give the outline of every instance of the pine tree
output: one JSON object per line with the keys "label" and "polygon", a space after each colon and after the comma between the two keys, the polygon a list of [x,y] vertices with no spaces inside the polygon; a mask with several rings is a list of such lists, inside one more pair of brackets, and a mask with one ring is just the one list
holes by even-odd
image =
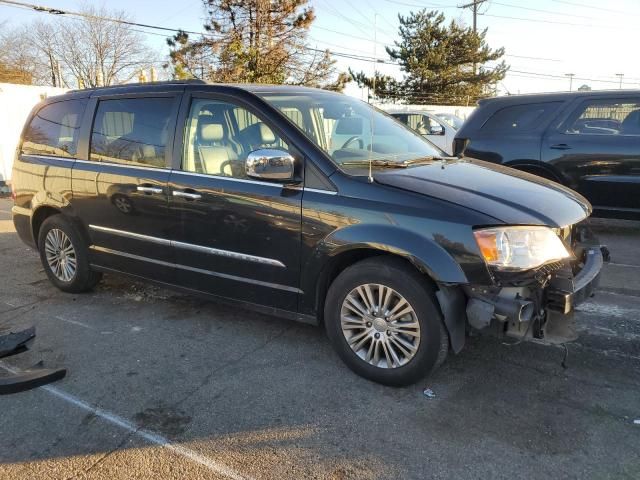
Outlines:
{"label": "pine tree", "polygon": [[307,47],[307,31],[315,19],[315,13],[306,0],[203,0],[207,16],[204,27],[207,33],[193,40],[184,31],[167,40],[171,50],[170,55],[176,77],[193,77],[215,82],[241,82],[283,84],[295,84],[329,88],[340,90],[349,79],[344,73],[336,77],[335,64],[328,51],[318,51]]}
{"label": "pine tree", "polygon": [[392,77],[378,74],[375,79],[367,76],[362,72],[357,73],[350,71],[352,78],[360,85],[372,89],[373,96],[383,100],[420,104],[469,104],[492,93],[497,82],[503,79],[509,67],[502,60],[497,66],[489,68],[482,67],[487,62],[498,61],[504,54],[504,47],[492,51],[486,44],[486,30],[477,33],[452,21],[447,27],[444,15],[436,11],[422,10],[416,13],[412,12],[406,17],[399,15],[400,25],[399,29],[400,41],[395,41],[395,46],[386,48],[388,55],[400,65],[405,77],[401,81]]}

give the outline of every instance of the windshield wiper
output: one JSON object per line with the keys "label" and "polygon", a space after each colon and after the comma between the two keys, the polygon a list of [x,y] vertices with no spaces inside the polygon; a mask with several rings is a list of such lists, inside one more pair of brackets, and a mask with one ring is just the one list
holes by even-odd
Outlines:
{"label": "windshield wiper", "polygon": [[430,163],[434,161],[447,161],[458,160],[458,157],[438,156],[426,156],[428,157],[423,157],[416,159],[408,160],[401,163],[405,166],[424,164]]}
{"label": "windshield wiper", "polygon": [[396,162],[385,160],[355,160],[343,162],[339,165],[348,166],[364,166],[368,167],[370,165],[375,167],[398,168],[403,168],[407,166],[402,162]]}

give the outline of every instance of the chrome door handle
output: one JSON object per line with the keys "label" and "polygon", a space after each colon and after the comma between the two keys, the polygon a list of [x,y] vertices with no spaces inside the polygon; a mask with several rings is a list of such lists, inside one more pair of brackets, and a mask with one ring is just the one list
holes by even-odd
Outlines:
{"label": "chrome door handle", "polygon": [[552,149],[559,150],[568,150],[572,148],[567,144],[565,143],[561,143],[559,144],[552,145],[548,148]]}
{"label": "chrome door handle", "polygon": [[137,186],[137,191],[149,194],[160,194],[164,191],[163,190],[162,188],[155,187]]}
{"label": "chrome door handle", "polygon": [[182,191],[178,191],[174,190],[173,192],[172,190],[172,195],[176,197],[180,197],[185,198],[189,200],[196,200],[201,198],[201,194],[195,193],[191,193]]}

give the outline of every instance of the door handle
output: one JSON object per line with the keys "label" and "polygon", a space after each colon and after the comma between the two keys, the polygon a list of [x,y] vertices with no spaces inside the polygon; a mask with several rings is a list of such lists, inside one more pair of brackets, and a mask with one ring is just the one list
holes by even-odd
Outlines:
{"label": "door handle", "polygon": [[140,192],[147,194],[161,194],[163,191],[163,189],[158,187],[141,186],[137,186],[137,191]]}
{"label": "door handle", "polygon": [[561,143],[559,144],[552,145],[548,148],[552,149],[559,150],[568,150],[572,148],[567,144],[563,143]]}
{"label": "door handle", "polygon": [[172,196],[184,198],[188,200],[197,200],[201,198],[201,194],[197,193],[193,193],[184,191],[177,191],[176,190],[172,191]]}

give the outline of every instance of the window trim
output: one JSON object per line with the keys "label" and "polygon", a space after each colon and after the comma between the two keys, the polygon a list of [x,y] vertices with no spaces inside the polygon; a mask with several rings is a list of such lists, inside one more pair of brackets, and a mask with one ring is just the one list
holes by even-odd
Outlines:
{"label": "window trim", "polygon": [[[173,153],[176,136],[176,127],[182,99],[182,92],[173,92],[152,92],[126,93],[106,95],[98,95],[92,96],[90,101],[85,110],[85,115],[90,112],[92,117],[83,117],[83,120],[91,118],[90,122],[84,122],[85,130],[81,132],[83,142],[84,156],[77,158],[86,162],[94,164],[101,164],[133,168],[139,168],[155,170],[170,170],[172,163]],[[98,110],[98,106],[101,101],[116,100],[141,99],[147,99],[150,98],[172,98],[173,101],[170,112],[170,120],[167,126],[167,135],[164,159],[164,166],[157,167],[155,166],[134,163],[125,161],[120,162],[110,161],[99,161],[91,159],[91,142],[92,134]],[[77,149],[80,151],[80,141]]]}

